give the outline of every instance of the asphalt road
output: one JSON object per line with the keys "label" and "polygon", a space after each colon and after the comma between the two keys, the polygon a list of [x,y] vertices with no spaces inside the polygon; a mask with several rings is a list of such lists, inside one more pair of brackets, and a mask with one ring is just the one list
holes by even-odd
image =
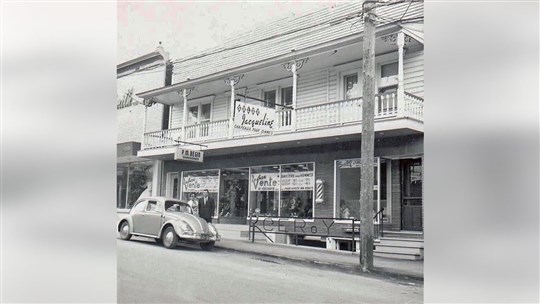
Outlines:
{"label": "asphalt road", "polygon": [[210,252],[201,251],[197,246],[180,246],[173,250],[166,249],[149,239],[133,238],[132,241],[117,240],[118,303],[423,303],[423,287],[351,274],[341,273],[335,270],[326,270],[286,261],[220,249],[215,249]]}

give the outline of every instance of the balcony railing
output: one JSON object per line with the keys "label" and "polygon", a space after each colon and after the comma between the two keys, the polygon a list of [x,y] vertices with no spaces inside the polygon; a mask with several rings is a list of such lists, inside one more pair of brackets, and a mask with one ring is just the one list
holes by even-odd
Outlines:
{"label": "balcony railing", "polygon": [[[362,122],[362,98],[355,98],[311,106],[296,108],[296,126],[293,121],[293,111],[289,109],[277,111],[277,122],[275,132],[286,133],[301,129],[308,129]],[[143,150],[176,146],[180,141],[202,142],[229,138],[229,120],[221,120],[191,125],[185,127],[145,133],[143,145]],[[399,105],[397,96],[395,92],[377,95],[374,106],[375,120],[394,117],[406,117],[423,121],[423,99],[405,92],[404,101]],[[234,129],[233,137],[257,136],[259,134],[241,129]]]}

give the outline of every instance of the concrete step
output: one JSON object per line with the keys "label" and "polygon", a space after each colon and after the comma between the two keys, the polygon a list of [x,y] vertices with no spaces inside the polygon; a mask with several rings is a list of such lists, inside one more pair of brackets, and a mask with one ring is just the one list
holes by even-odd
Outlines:
{"label": "concrete step", "polygon": [[424,235],[422,231],[390,231],[384,230],[383,233],[383,238],[386,237],[398,238],[417,239],[423,239]]}
{"label": "concrete step", "polygon": [[374,256],[382,257],[387,258],[397,259],[410,260],[421,260],[424,258],[419,255],[413,254],[388,253],[374,251]]}
{"label": "concrete step", "polygon": [[392,253],[407,254],[418,255],[422,256],[423,254],[423,249],[421,248],[410,248],[395,246],[390,246],[378,245],[374,251],[374,252],[387,253]]}
{"label": "concrete step", "polygon": [[415,248],[424,248],[424,244],[423,240],[411,240],[407,239],[387,238],[382,238],[377,245],[382,245],[398,247]]}

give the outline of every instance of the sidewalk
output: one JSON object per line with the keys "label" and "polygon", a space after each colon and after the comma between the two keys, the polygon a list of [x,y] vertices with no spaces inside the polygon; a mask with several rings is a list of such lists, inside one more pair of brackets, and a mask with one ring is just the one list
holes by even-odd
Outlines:
{"label": "sidewalk", "polygon": [[[220,241],[216,242],[215,247],[219,248],[268,256],[335,268],[351,272],[362,273],[359,267],[359,255],[344,251],[333,251],[322,248],[267,243],[263,241],[256,241],[253,243],[247,240],[242,240],[222,238]],[[423,261],[416,261],[402,260],[378,257],[374,257],[374,273],[387,276],[398,277],[402,279],[411,279],[423,281]]]}

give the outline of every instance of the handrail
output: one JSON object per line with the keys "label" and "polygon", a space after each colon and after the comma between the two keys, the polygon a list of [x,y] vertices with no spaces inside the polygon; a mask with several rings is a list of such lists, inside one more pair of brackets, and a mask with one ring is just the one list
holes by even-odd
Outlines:
{"label": "handrail", "polygon": [[383,208],[385,207],[381,207],[381,209],[374,215],[373,219],[375,219],[379,214],[383,213],[385,209]]}
{"label": "handrail", "polygon": [[404,94],[414,98],[418,99],[423,102],[424,102],[424,99],[421,97],[415,95],[408,92],[404,92],[406,93]]}
{"label": "handrail", "polygon": [[385,208],[384,207],[380,207],[382,208],[375,214],[373,218],[375,220],[377,217],[378,219],[378,229],[375,231],[373,232],[376,232],[374,236],[377,239],[380,233],[380,237],[383,237],[384,232],[383,231],[384,227],[383,220],[384,216],[384,212]]}

